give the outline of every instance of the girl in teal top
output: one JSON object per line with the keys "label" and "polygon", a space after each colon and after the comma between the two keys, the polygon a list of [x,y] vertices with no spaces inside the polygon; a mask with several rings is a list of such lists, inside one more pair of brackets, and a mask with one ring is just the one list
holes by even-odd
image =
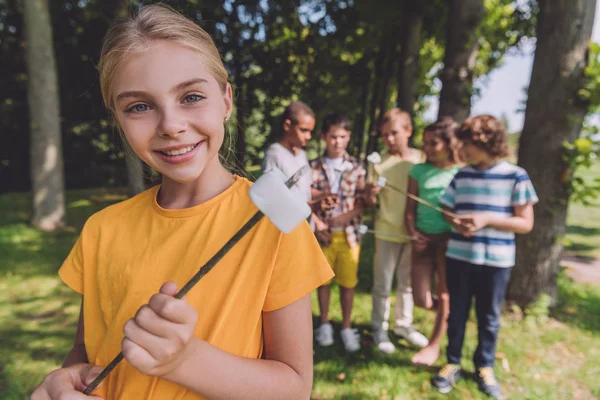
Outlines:
{"label": "girl in teal top", "polygon": [[[414,364],[431,365],[439,358],[441,340],[446,331],[446,322],[449,312],[449,299],[446,286],[445,269],[445,253],[451,229],[451,225],[444,219],[441,213],[409,198],[406,205],[405,218],[406,227],[410,235],[414,238],[412,242],[412,261],[411,276],[414,302],[417,306],[437,311],[434,329],[428,344],[411,358]],[[426,162],[414,165],[409,174],[408,192],[438,206],[439,201],[453,178],[460,168],[459,143],[455,135],[459,125],[449,117],[444,117],[438,121],[426,127],[423,134],[423,150],[426,155]],[[436,279],[436,296],[432,295],[431,290],[434,275]]]}

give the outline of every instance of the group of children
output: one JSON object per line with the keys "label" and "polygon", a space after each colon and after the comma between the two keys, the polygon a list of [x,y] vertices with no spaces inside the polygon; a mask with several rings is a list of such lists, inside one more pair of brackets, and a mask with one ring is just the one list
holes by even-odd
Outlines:
{"label": "group of children", "polygon": [[[376,174],[388,181],[382,188],[367,175],[365,167],[346,151],[350,138],[350,121],[341,113],[325,116],[320,133],[327,147],[323,155],[310,163],[311,171],[293,188],[310,203],[312,216],[289,234],[283,234],[266,218],[228,252],[216,267],[181,300],[174,295],[205,261],[214,255],[256,211],[247,193],[252,183],[227,171],[219,156],[233,104],[232,90],[222,60],[210,36],[194,23],[164,5],[143,6],[137,15],[114,25],[105,38],[99,70],[104,101],[134,153],[162,175],[162,184],[92,215],[59,272],[65,283],[83,295],[75,342],[62,367],[50,373],[30,396],[33,400],[93,398],[81,392],[121,350],[125,359],[104,379],[96,394],[109,399],[307,399],[312,387],[311,291],[319,292],[320,323],[315,335],[318,345],[331,345],[335,337],[328,316],[331,279],[339,284],[343,318],[341,336],[346,351],[359,351],[361,338],[351,325],[352,302],[357,281],[362,216],[367,208],[376,206],[372,322],[374,342],[382,352],[391,353],[396,349],[389,337],[390,292],[395,272],[397,285],[394,333],[422,349],[412,357],[413,363],[431,365],[438,359],[443,332],[448,332],[447,363],[431,381],[440,392],[448,392],[460,375],[461,350],[472,297],[476,299],[479,342],[474,358],[481,389],[494,397],[501,395],[493,371],[501,305],[515,257],[514,234],[531,231],[536,195],[525,171],[501,159],[507,154],[506,134],[500,121],[487,115],[468,119],[460,125],[446,117],[423,130],[423,153],[408,146],[413,130],[409,114],[396,108],[386,112],[379,127],[386,149],[383,160],[374,166]],[[267,149],[263,169],[280,168],[287,177],[309,162],[303,149],[315,127],[315,114],[303,103],[293,102],[283,114],[281,141]],[[429,340],[413,328],[412,312],[414,304],[437,312],[433,332]],[[416,199],[444,207],[444,214]]]}
{"label": "group of children", "polygon": [[[460,125],[447,116],[423,129],[422,152],[408,146],[413,130],[409,114],[395,107],[384,114],[379,128],[385,146],[384,158],[373,167],[377,176],[386,178],[383,187],[366,182],[366,168],[346,151],[350,138],[350,121],[343,115],[334,113],[324,117],[320,137],[326,144],[323,155],[309,163],[313,173],[309,191],[315,235],[339,285],[342,315],[340,336],[345,350],[352,352],[360,350],[360,336],[351,326],[351,318],[354,289],[357,284],[362,216],[368,208],[377,205],[375,216],[375,254],[373,263],[372,312],[372,335],[374,344],[384,353],[393,353],[396,348],[389,335],[390,297],[394,274],[396,278],[396,304],[393,332],[421,349],[411,358],[414,364],[431,365],[439,358],[441,341],[448,331],[447,363],[431,381],[440,392],[448,392],[459,377],[461,352],[469,309],[475,296],[479,336],[479,344],[474,357],[480,389],[496,398],[501,395],[493,370],[501,306],[514,260],[514,233],[527,233],[533,226],[532,206],[538,199],[525,171],[502,160],[508,153],[507,139],[502,122],[490,116],[471,117]],[[305,121],[305,139],[310,139],[308,132],[315,123],[314,113],[303,103],[293,101],[285,112],[294,118],[283,120],[284,134],[281,142],[273,145],[267,152],[264,166],[286,167],[272,158],[278,148],[283,147],[297,158],[307,159],[302,147],[307,141],[295,140],[299,132],[290,128],[299,121]],[[316,341],[321,347],[334,344],[334,331],[328,315],[331,281],[318,288],[320,323],[315,332]],[[413,328],[413,305],[437,312],[430,339]],[[335,201],[322,201],[332,196]]]}

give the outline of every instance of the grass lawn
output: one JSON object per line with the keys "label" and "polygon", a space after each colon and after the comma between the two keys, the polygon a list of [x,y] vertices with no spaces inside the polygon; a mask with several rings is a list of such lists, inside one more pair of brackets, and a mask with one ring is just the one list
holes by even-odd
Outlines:
{"label": "grass lawn", "polygon": [[[600,199],[596,199],[595,205],[586,207],[580,204],[571,203],[569,207],[567,234],[565,246],[566,254],[583,257],[593,257],[600,258]],[[596,179],[600,179],[600,163],[597,162],[592,168],[580,170],[578,174],[588,181]]]}
{"label": "grass lawn", "polygon": [[[48,372],[59,365],[71,346],[79,304],[79,297],[59,281],[55,273],[72,246],[85,219],[93,212],[123,198],[123,191],[97,189],[69,192],[67,197],[69,226],[57,233],[40,233],[27,225],[30,203],[28,194],[8,194],[0,197],[0,400],[24,399]],[[499,356],[497,372],[506,394],[515,399],[591,399],[600,397],[600,288],[575,284],[562,274],[559,280],[561,302],[547,321],[521,320],[517,314],[505,314],[498,348]],[[346,355],[339,343],[327,350],[316,348],[313,399],[482,399],[473,380],[468,377],[449,395],[439,395],[432,390],[428,380],[435,369],[413,367],[409,361],[414,350],[399,342],[399,351],[388,357],[371,348],[369,335],[371,268],[373,239],[368,235],[363,244],[360,271],[360,281],[355,302],[354,318],[364,340],[364,347],[358,354]],[[600,247],[600,229],[589,221],[600,220],[598,209],[571,207],[569,236],[573,243],[571,250],[594,254]],[[464,368],[472,372],[471,358],[475,345],[475,324],[470,320],[464,352]],[[433,323],[433,314],[415,310],[416,325],[427,334]],[[332,308],[333,321],[341,321],[337,291],[333,289]],[[313,310],[317,310],[314,295]]]}

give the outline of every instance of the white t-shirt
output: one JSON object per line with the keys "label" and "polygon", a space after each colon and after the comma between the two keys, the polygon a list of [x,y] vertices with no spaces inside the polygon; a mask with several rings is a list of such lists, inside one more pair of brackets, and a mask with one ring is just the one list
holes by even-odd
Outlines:
{"label": "white t-shirt", "polygon": [[[279,143],[274,143],[266,150],[262,165],[262,171],[265,172],[275,167],[282,171],[287,178],[289,178],[298,171],[301,167],[309,165],[306,153],[301,149],[295,154],[283,146]],[[310,167],[291,190],[301,194],[305,197],[307,202],[311,200],[311,193],[312,175]]]}
{"label": "white t-shirt", "polygon": [[325,160],[327,168],[327,176],[330,187],[331,193],[339,196],[340,200],[337,207],[333,212],[333,217],[343,213],[341,202],[341,186],[342,166],[344,162],[344,158],[342,157],[333,159],[331,158],[325,157]]}

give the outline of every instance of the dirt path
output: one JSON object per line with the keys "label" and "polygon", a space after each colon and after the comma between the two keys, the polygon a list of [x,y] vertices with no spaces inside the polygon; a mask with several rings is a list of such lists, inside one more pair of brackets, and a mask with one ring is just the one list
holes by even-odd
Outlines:
{"label": "dirt path", "polygon": [[569,256],[565,256],[563,259],[562,264],[567,267],[566,270],[567,275],[577,282],[592,284],[600,286],[600,258],[589,258]]}

